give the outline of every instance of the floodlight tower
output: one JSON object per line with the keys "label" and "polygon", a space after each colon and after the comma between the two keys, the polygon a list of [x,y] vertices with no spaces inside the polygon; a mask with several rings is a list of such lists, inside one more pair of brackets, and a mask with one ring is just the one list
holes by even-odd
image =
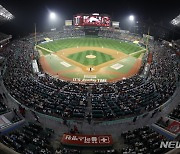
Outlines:
{"label": "floodlight tower", "polygon": [[135,16],[131,15],[130,14],[129,19],[131,22],[134,21],[134,17]]}
{"label": "floodlight tower", "polygon": [[[132,29],[132,28],[135,23],[135,21],[134,23],[135,19],[134,15],[130,15],[128,18],[129,24],[130,25],[130,29]],[[134,30],[135,32],[135,27]]]}
{"label": "floodlight tower", "polygon": [[57,18],[56,14],[54,12],[50,12],[49,17],[51,21],[53,26],[52,25],[52,30],[55,30],[54,23]]}
{"label": "floodlight tower", "polygon": [[172,29],[173,27],[172,31],[173,29],[172,40],[174,39],[175,27],[180,27],[180,14],[172,20],[171,21],[172,26],[173,25]]}
{"label": "floodlight tower", "polygon": [[50,15],[50,19],[55,20],[56,18],[56,14],[53,12],[51,12]]}
{"label": "floodlight tower", "polygon": [[36,35],[37,35],[36,27],[36,23],[34,24],[35,30],[35,34],[34,32],[35,36],[34,34],[35,38],[35,49],[37,44],[37,39]]}

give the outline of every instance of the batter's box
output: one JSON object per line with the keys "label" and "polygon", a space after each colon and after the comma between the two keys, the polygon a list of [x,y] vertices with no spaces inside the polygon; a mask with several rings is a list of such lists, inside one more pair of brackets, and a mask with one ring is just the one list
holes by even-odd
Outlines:
{"label": "batter's box", "polygon": [[117,63],[111,66],[110,67],[116,70],[117,70],[123,67],[124,65]]}

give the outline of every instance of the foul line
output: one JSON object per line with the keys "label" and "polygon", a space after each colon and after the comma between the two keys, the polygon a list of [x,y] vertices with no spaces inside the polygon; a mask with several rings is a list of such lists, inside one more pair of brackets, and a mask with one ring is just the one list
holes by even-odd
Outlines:
{"label": "foul line", "polygon": [[132,52],[134,53],[128,54],[131,56],[137,53],[139,53],[146,50],[147,49],[143,49],[136,52]]}
{"label": "foul line", "polygon": [[49,50],[38,45],[35,46],[46,51],[50,53],[53,53],[53,51]]}

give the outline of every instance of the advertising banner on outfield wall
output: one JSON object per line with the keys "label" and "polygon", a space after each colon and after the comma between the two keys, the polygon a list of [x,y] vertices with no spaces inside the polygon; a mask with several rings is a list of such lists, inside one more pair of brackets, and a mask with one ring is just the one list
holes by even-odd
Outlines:
{"label": "advertising banner on outfield wall", "polygon": [[64,134],[61,140],[61,143],[65,145],[83,146],[111,146],[113,145],[113,140],[111,135],[87,135],[71,134]]}

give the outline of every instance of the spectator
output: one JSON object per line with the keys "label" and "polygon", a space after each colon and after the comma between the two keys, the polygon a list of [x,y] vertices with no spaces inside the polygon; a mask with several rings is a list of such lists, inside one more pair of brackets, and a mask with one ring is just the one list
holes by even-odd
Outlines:
{"label": "spectator", "polygon": [[62,152],[61,148],[57,148],[59,149],[56,149],[55,154],[62,154]]}
{"label": "spectator", "polygon": [[76,125],[74,125],[74,131],[75,133],[79,133],[79,131]]}
{"label": "spectator", "polygon": [[133,119],[133,120],[134,125],[137,119],[137,116],[136,115]]}

